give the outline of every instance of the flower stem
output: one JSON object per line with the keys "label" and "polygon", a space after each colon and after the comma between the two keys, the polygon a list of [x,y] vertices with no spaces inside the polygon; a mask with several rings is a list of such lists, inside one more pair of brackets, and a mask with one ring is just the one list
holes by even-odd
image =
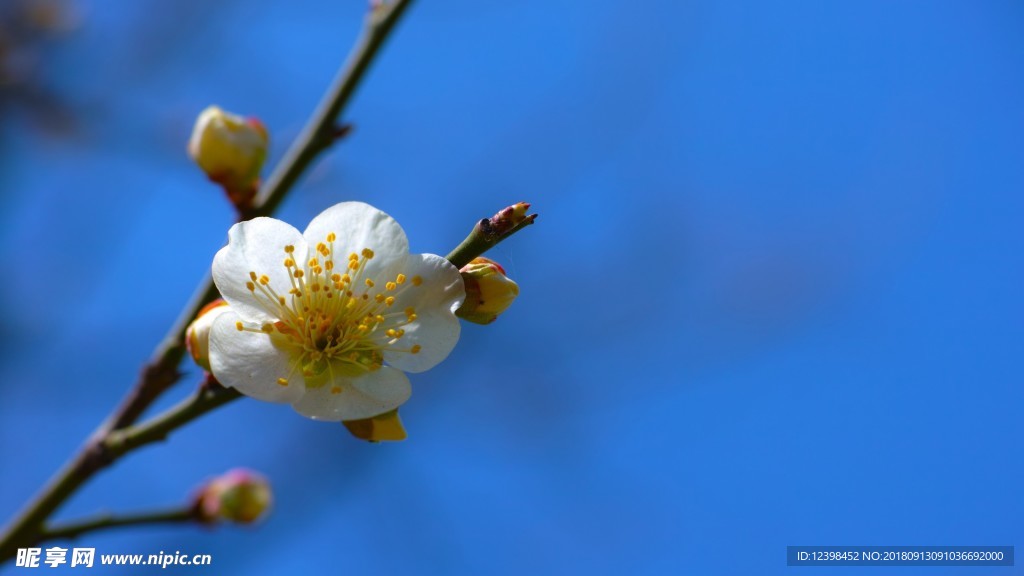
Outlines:
{"label": "flower stem", "polygon": [[158,511],[130,514],[120,516],[108,513],[98,515],[88,518],[44,528],[40,540],[73,539],[85,533],[108,528],[153,524],[173,524],[193,522],[197,521],[195,510],[193,506]]}
{"label": "flower stem", "polygon": [[232,388],[225,388],[211,378],[190,397],[164,412],[141,424],[111,432],[100,444],[101,450],[110,463],[130,451],[153,442],[166,439],[167,434],[206,413],[240,397],[240,393]]}
{"label": "flower stem", "polygon": [[[129,429],[155,400],[180,378],[178,366],[185,354],[185,331],[200,309],[219,295],[211,277],[207,275],[153,354],[136,383],[109,418],[96,430],[77,455],[72,458],[0,534],[0,562],[12,557],[19,546],[40,541],[45,520],[90,477],[110,463],[108,441],[126,451],[163,437],[172,430],[220,404],[213,404],[207,409],[205,401],[187,405],[196,413],[188,417],[166,413],[153,419],[151,426],[140,429]],[[239,215],[240,220],[272,214],[311,162],[338,138],[338,120],[382,45],[412,0],[394,0],[389,2],[376,2],[371,9],[359,40],[307,124],[260,190],[252,207]]]}

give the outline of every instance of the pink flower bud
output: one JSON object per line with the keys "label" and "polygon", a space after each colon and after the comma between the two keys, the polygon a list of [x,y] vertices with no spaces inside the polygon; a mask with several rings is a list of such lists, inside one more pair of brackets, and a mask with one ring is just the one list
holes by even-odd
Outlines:
{"label": "pink flower bud", "polygon": [[231,470],[207,483],[200,492],[196,506],[199,518],[204,522],[211,523],[221,520],[243,524],[253,523],[266,513],[272,502],[272,494],[268,481],[261,474],[245,469],[240,468]]}

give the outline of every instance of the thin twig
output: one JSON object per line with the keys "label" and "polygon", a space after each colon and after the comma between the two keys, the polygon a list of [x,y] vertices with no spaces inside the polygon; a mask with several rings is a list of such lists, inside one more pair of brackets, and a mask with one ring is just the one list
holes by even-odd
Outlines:
{"label": "thin twig", "polygon": [[188,523],[197,521],[196,513],[193,506],[160,511],[130,514],[120,516],[108,513],[80,520],[68,522],[44,529],[41,535],[41,540],[72,539],[76,538],[82,534],[109,528],[135,526],[140,525]]}

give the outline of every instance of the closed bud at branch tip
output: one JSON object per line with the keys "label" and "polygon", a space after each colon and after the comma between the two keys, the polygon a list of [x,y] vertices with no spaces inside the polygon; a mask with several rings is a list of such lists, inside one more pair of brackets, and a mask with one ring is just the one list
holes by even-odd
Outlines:
{"label": "closed bud at branch tip", "polygon": [[525,202],[520,202],[503,209],[487,220],[487,231],[491,234],[499,236],[503,236],[514,229],[522,225],[531,224],[536,217],[536,214],[526,215],[531,205]]}
{"label": "closed bud at branch tip", "polygon": [[466,298],[462,306],[456,311],[456,315],[468,321],[480,324],[489,324],[510,306],[519,293],[519,286],[506,275],[505,271],[498,263],[483,257],[477,257],[460,270],[463,278],[466,292]]}
{"label": "closed bud at branch tip", "polygon": [[188,153],[210,179],[223,187],[234,204],[242,209],[252,203],[259,184],[259,173],[266,158],[269,141],[267,130],[257,118],[244,118],[227,112],[216,106],[209,106],[198,117],[188,144]]}
{"label": "closed bud at branch tip", "polygon": [[211,371],[209,360],[209,335],[215,319],[228,310],[227,302],[219,298],[202,308],[196,318],[186,329],[186,347],[194,361],[207,372]]}
{"label": "closed bud at branch tip", "polygon": [[242,524],[249,524],[255,522],[265,515],[272,503],[272,493],[267,479],[259,473],[241,468],[231,470],[207,483],[199,492],[195,505],[199,520],[205,523],[214,523],[222,520]]}
{"label": "closed bud at branch tip", "polygon": [[400,441],[406,439],[407,435],[398,414],[398,408],[367,419],[343,421],[343,423],[350,433],[357,438],[374,443],[385,441]]}

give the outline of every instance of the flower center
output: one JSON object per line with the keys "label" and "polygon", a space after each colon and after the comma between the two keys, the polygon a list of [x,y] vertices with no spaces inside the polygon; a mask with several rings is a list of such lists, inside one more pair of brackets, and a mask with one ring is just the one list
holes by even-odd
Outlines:
{"label": "flower center", "polygon": [[[307,387],[316,388],[334,380],[335,376],[356,377],[382,368],[384,350],[417,354],[421,348],[419,344],[403,349],[400,344],[406,327],[417,320],[416,310],[411,306],[399,311],[394,309],[395,302],[404,291],[422,285],[419,275],[408,279],[402,272],[389,279],[370,278],[365,267],[374,256],[373,250],[365,247],[360,254],[352,253],[344,260],[336,260],[334,246],[336,236],[332,231],[316,247],[308,262],[298,263],[293,258],[294,246],[285,246],[283,263],[291,285],[284,293],[271,286],[269,277],[251,270],[245,285],[265,310],[278,319],[258,327],[237,323],[237,330],[267,333],[275,347],[288,351],[293,358],[290,375],[278,379],[277,383],[285,387],[296,371],[301,372]],[[341,393],[341,387],[333,386],[330,392]]]}

